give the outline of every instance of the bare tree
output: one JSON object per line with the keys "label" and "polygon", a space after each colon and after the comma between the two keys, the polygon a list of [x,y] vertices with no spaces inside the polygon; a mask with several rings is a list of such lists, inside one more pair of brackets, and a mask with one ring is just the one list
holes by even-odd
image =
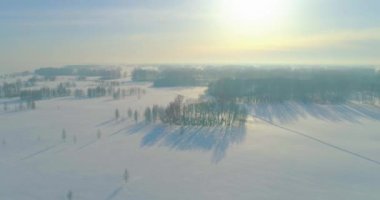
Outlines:
{"label": "bare tree", "polygon": [[24,106],[22,101],[20,101],[19,104],[19,110],[24,110]]}
{"label": "bare tree", "polygon": [[72,200],[73,198],[73,192],[70,190],[69,190],[66,195],[66,197],[68,200]]}
{"label": "bare tree", "polygon": [[32,110],[36,109],[36,106],[35,101],[32,101],[31,104],[31,109],[34,109]]}
{"label": "bare tree", "polygon": [[8,106],[6,101],[3,105],[3,110],[6,111],[8,110]]}
{"label": "bare tree", "polygon": [[115,111],[115,118],[118,119],[119,119],[120,116],[119,111],[117,108]]}
{"label": "bare tree", "polygon": [[134,115],[134,119],[136,123],[137,123],[139,119],[139,115],[137,110],[135,110]]}
{"label": "bare tree", "polygon": [[133,112],[131,108],[129,108],[128,111],[128,118],[132,118],[133,114]]}
{"label": "bare tree", "polygon": [[66,130],[64,129],[63,128],[61,136],[63,141],[67,140],[66,139]]}
{"label": "bare tree", "polygon": [[129,174],[127,169],[125,169],[123,176],[123,181],[124,179],[125,183],[127,183],[129,178]]}
{"label": "bare tree", "polygon": [[155,123],[157,121],[158,117],[159,107],[156,105],[154,105],[152,109],[152,121]]}
{"label": "bare tree", "polygon": [[152,121],[152,113],[150,107],[147,107],[145,110],[144,114],[145,120],[147,123],[153,122]]}
{"label": "bare tree", "polygon": [[103,133],[99,130],[97,130],[97,139],[100,139],[102,134]]}

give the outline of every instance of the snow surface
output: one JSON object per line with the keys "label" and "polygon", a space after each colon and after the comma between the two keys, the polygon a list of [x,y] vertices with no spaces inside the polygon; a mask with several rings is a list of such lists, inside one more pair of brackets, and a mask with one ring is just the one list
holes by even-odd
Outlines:
{"label": "snow surface", "polygon": [[[376,200],[380,198],[380,133],[380,108],[358,104],[336,105],[318,105],[289,103],[278,105],[257,105],[252,108],[252,116],[244,130],[227,130],[220,128],[186,128],[183,133],[179,127],[171,127],[158,124],[147,125],[143,122],[135,123],[126,116],[127,108],[137,109],[142,113],[145,107],[155,104],[165,105],[178,94],[182,94],[188,98],[197,98],[206,88],[167,88],[161,89],[151,88],[148,84],[142,83],[138,85],[146,88],[147,93],[139,99],[135,96],[120,100],[114,100],[110,97],[87,99],[64,98],[38,101],[36,110],[0,112],[0,142],[5,141],[0,147],[0,200],[42,200],[65,199],[69,190],[73,191],[73,200],[120,200],[124,199],[143,200],[151,199],[172,200],[208,199],[222,200],[283,199],[287,200],[304,199],[315,200],[344,199],[359,199]],[[114,109],[120,109],[121,119],[114,120]],[[62,128],[66,130],[68,138],[64,142],[61,137]],[[126,168],[130,177],[125,184],[123,177]],[[101,138],[97,139],[97,130],[102,132]],[[77,142],[72,141],[75,135]]]}

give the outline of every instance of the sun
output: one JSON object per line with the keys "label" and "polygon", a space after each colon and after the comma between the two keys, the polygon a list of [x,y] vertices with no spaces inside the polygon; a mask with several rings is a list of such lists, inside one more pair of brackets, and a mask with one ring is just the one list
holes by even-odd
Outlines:
{"label": "sun", "polygon": [[275,23],[275,21],[280,17],[281,11],[281,7],[284,6],[280,4],[282,0],[222,0],[221,13],[224,21],[240,26],[262,26]]}

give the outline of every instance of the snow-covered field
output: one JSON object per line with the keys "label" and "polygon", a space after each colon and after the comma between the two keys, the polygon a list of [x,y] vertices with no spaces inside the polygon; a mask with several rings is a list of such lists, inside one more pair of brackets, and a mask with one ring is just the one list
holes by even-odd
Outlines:
{"label": "snow-covered field", "polygon": [[[178,88],[162,89],[152,88],[145,84],[138,84],[148,92],[139,99],[135,96],[120,100],[114,100],[110,97],[91,99],[76,99],[72,97],[38,101],[36,110],[0,112],[0,200],[43,200],[66,199],[67,191],[72,191],[74,200],[93,200],[122,199],[145,200],[149,199],[172,200],[209,199],[221,200],[284,199],[288,200],[303,199],[330,200],[328,199],[380,200],[380,108],[358,104],[336,105],[310,105],[304,104],[256,105],[252,110],[252,116],[244,130],[226,130],[219,128],[187,128],[183,134],[178,127],[170,127],[158,124],[148,125],[141,120],[137,124],[127,117],[127,108],[138,109],[142,113],[146,106],[157,104],[165,105],[177,95],[196,98],[204,92],[205,88]],[[122,117],[118,120],[114,119],[115,109],[119,109]],[[127,169],[130,176],[126,184],[123,178],[123,173]],[[62,129],[66,129],[67,137],[65,142],[61,138]],[[98,129],[102,132],[101,139],[96,138]]]}

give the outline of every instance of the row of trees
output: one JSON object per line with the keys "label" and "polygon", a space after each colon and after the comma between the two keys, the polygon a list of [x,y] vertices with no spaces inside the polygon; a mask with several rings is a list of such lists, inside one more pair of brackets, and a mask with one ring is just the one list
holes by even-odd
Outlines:
{"label": "row of trees", "polygon": [[71,94],[71,90],[65,85],[61,83],[57,87],[53,88],[44,87],[39,89],[27,89],[20,92],[20,99],[23,100],[38,100],[52,98],[57,97],[61,97],[70,96]]}
{"label": "row of trees", "polygon": [[24,85],[22,81],[20,80],[15,81],[17,82],[9,83],[5,82],[1,85],[0,86],[0,98],[7,98],[18,97],[20,95],[21,89],[22,89]]}
{"label": "row of trees", "polygon": [[126,88],[122,88],[104,87],[98,86],[94,88],[88,88],[87,91],[87,95],[84,90],[80,89],[76,89],[74,92],[74,96],[77,97],[84,97],[86,96],[90,98],[93,98],[105,96],[112,96],[114,100],[115,99],[123,99],[128,96],[138,96],[139,98],[147,92],[143,89],[138,87]]}
{"label": "row of trees", "polygon": [[[66,142],[68,137],[68,135],[66,129],[62,129],[61,134],[61,138],[63,142]],[[96,137],[99,141],[102,137],[102,132],[99,128],[96,132]],[[76,135],[74,135],[76,134],[72,135],[72,141],[75,145],[77,143],[77,139],[78,140]]]}
{"label": "row of trees", "polygon": [[28,110],[32,110],[36,109],[36,104],[34,100],[27,100],[25,101],[19,101],[19,103],[10,104],[6,102],[3,103],[3,111],[11,111],[9,110],[17,111]]}
{"label": "row of trees", "polygon": [[156,105],[151,108],[149,107],[146,108],[144,114],[145,121],[148,123],[155,123],[159,118],[162,123],[171,124],[185,126],[229,126],[244,125],[248,113],[245,107],[237,104],[233,102],[225,103],[218,102],[214,101],[207,102],[189,103],[184,103],[184,96],[177,96],[174,101],[169,103],[168,107],[160,107]]}
{"label": "row of trees", "polygon": [[[140,116],[138,110],[133,111],[130,107],[127,111],[127,114],[128,118],[132,119],[137,123],[139,120]],[[115,115],[115,119],[118,120],[120,117],[120,113],[119,109],[116,109],[114,115]]]}
{"label": "row of trees", "polygon": [[[99,87],[92,88],[88,88],[87,91],[87,97],[91,98],[102,97],[107,95],[107,89],[104,87],[97,86]],[[84,92],[79,92],[82,90],[80,89],[76,89],[75,94],[77,94],[74,96],[78,97],[77,95],[80,94],[84,95]]]}
{"label": "row of trees", "polygon": [[119,99],[124,98],[128,96],[136,96],[140,97],[147,92],[143,89],[138,87],[128,88],[123,88],[105,87],[99,86],[91,88],[87,88],[87,90],[83,89],[71,89],[65,84],[60,83],[57,87],[53,88],[44,87],[39,89],[30,89],[22,90],[19,95],[21,100],[38,100],[51,98],[58,97],[62,97],[74,95],[77,98],[82,98],[86,97],[90,98],[94,98],[106,96],[111,96],[115,99]]}
{"label": "row of trees", "polygon": [[[14,82],[11,83],[5,82],[2,84],[0,84],[0,98],[7,98],[18,97],[28,95],[30,95],[29,91],[30,92],[36,92],[36,89],[27,89],[33,87],[39,79],[36,77],[32,77],[25,81],[18,80]],[[75,82],[62,82],[54,89],[60,89],[64,88],[66,89],[76,87],[76,86]],[[47,88],[48,87],[43,88],[46,90]]]}
{"label": "row of trees", "polygon": [[122,88],[124,89],[117,88],[119,89],[114,90],[112,95],[113,97],[113,99],[123,99],[128,96],[138,96],[138,98],[139,98],[147,92],[143,89],[138,87],[134,87],[132,88],[127,88],[129,89]]}

